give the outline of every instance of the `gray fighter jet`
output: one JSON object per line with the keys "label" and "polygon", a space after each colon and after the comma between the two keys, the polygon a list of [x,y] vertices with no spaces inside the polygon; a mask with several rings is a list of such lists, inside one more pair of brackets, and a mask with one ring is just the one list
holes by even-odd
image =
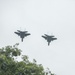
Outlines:
{"label": "gray fighter jet", "polygon": [[53,37],[55,36],[49,36],[51,35],[44,34],[44,37],[42,34],[42,36],[46,41],[47,39],[48,45],[49,47],[50,42],[54,40],[56,40],[58,39]]}
{"label": "gray fighter jet", "polygon": [[20,36],[22,43],[25,36],[26,38],[29,34],[30,36],[30,33],[26,33],[29,31],[24,31],[16,30],[19,32],[13,32],[16,34],[19,36]]}

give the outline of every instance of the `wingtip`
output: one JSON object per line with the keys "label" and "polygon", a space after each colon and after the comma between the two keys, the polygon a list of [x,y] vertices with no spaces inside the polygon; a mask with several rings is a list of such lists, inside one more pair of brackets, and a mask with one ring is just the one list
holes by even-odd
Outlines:
{"label": "wingtip", "polygon": [[57,41],[57,38],[56,39]]}
{"label": "wingtip", "polygon": [[45,37],[43,35],[40,37]]}
{"label": "wingtip", "polygon": [[27,35],[32,35],[30,33]]}
{"label": "wingtip", "polygon": [[15,31],[14,33],[16,33]]}

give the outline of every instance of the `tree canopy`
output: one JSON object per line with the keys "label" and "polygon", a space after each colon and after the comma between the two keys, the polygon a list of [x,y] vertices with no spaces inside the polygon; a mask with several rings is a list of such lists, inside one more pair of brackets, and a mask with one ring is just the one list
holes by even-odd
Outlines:
{"label": "tree canopy", "polygon": [[[0,49],[0,75],[45,75],[45,72],[43,67],[42,64],[38,64],[35,62],[38,62],[34,59],[33,58],[33,62],[29,61],[29,59],[27,55],[22,55],[22,61],[17,61],[15,58],[15,57],[20,56],[21,56],[21,52],[22,52],[19,48],[18,50],[18,45],[20,44],[14,44],[16,45],[3,47]],[[55,74],[50,74],[53,75]]]}

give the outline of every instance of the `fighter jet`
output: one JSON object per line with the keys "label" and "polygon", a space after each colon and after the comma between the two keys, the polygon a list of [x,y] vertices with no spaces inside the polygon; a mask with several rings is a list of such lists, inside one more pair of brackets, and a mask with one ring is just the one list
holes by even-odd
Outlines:
{"label": "fighter jet", "polygon": [[26,33],[29,31],[24,31],[16,30],[19,32],[13,32],[16,34],[19,36],[20,36],[22,43],[24,38],[25,37],[27,36],[30,35],[30,33]]}
{"label": "fighter jet", "polygon": [[51,35],[44,34],[44,37],[42,34],[42,36],[46,41],[47,39],[48,45],[49,46],[51,41],[56,40],[58,39],[53,37],[55,36],[49,36]]}

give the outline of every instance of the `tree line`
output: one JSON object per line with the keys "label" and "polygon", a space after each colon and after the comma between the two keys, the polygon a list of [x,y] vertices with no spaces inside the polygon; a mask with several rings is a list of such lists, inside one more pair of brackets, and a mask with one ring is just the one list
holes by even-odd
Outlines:
{"label": "tree line", "polygon": [[[18,43],[14,44],[16,45],[10,46],[11,45],[0,48],[0,75],[48,75],[47,71],[46,73],[43,66],[41,65],[43,64],[37,64],[37,62],[34,58],[32,62],[30,61],[28,56],[26,55],[22,55],[22,49],[21,51],[18,47],[19,44]],[[16,59],[19,55],[22,59],[21,61],[16,60],[15,57]],[[51,73],[49,73],[52,75],[55,75]]]}

